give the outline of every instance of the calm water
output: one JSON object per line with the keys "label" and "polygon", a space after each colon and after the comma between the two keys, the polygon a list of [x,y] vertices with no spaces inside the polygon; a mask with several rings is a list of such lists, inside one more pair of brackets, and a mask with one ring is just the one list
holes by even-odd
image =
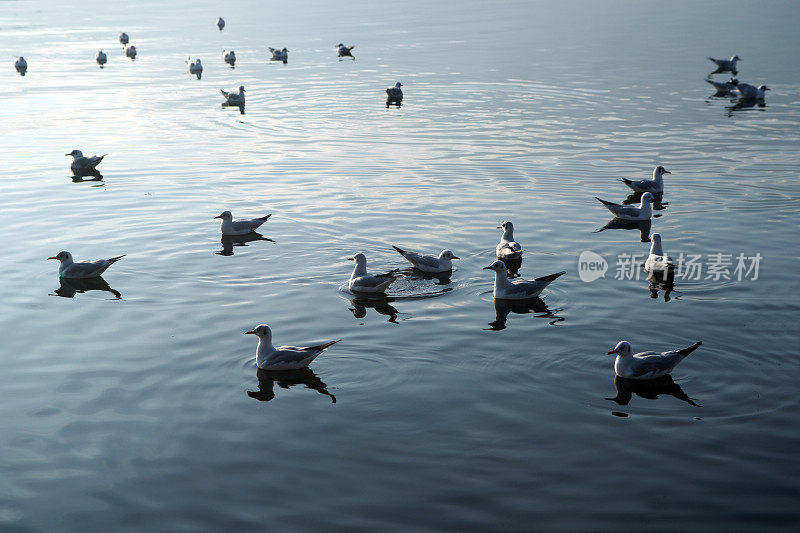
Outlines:
{"label": "calm water", "polygon": [[[158,2],[132,2],[109,9],[106,2],[3,2],[0,6],[2,140],[5,156],[0,172],[2,270],[0,388],[0,530],[144,529],[397,530],[793,530],[799,523],[797,326],[800,105],[799,5],[793,2],[735,3],[517,2],[488,10],[481,2],[406,2],[394,9],[375,2],[300,4],[218,3],[166,8]],[[593,197],[622,201],[628,193],[616,177],[646,177],[657,163],[668,167],[664,210],[652,222],[669,254],[762,254],[756,281],[678,280],[668,300],[652,297],[646,279],[614,279],[618,254],[646,254],[639,231],[602,230],[611,216]],[[429,252],[448,247],[462,258],[450,281],[404,278],[393,287],[390,302],[352,301],[344,289],[354,252],[365,251],[372,271],[406,266],[391,244]],[[487,271],[504,219],[512,219],[527,253],[521,272],[525,277],[568,271],[528,307],[494,305]],[[673,375],[676,385],[616,392],[610,350],[622,338],[645,350],[705,342]],[[277,343],[300,344],[343,338],[304,373],[288,377],[256,376],[254,339],[241,334],[262,321],[272,326]],[[731,111],[703,80],[712,67],[706,56],[727,57],[741,55],[739,80],[770,85],[766,106]],[[64,248],[80,259],[129,254],[104,275],[105,284],[61,286],[51,256]],[[273,213],[261,241],[221,244],[215,216],[224,209],[245,217]],[[101,181],[73,182],[64,153],[76,148],[107,156]],[[605,278],[587,284],[578,277],[578,256],[588,249],[611,262]],[[219,90],[244,84],[249,92],[245,114],[222,108]],[[400,79],[406,86],[402,108],[385,108],[383,88]],[[125,30],[140,52],[135,62],[123,58],[116,34]],[[201,82],[184,72],[188,55],[202,58],[205,69]],[[288,65],[266,62],[268,45],[290,49]],[[354,61],[337,61],[333,44],[356,44]],[[24,79],[13,71],[13,55],[26,55],[30,69]],[[237,51],[236,69],[222,64],[223,47]],[[103,71],[92,60],[99,47],[110,57]],[[220,14],[228,21],[222,33],[213,25]]]}

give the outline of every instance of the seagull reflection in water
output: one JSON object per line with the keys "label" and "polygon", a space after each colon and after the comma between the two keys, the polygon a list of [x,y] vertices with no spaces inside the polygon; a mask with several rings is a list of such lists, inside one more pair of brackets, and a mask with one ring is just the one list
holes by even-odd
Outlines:
{"label": "seagull reflection in water", "polygon": [[648,275],[647,281],[649,285],[650,297],[657,300],[659,291],[664,291],[663,297],[665,302],[669,302],[671,300],[670,293],[675,291],[674,276],[675,278],[674,271],[670,271],[666,273],[662,272],[654,272]]}
{"label": "seagull reflection in water", "polygon": [[725,108],[727,112],[727,117],[732,117],[736,111],[740,111],[757,107],[762,111],[767,107],[765,101],[754,98],[741,98],[736,100],[734,104]]}
{"label": "seagull reflection in water", "polygon": [[519,271],[521,267],[522,263],[522,255],[514,257],[515,256],[509,256],[498,258],[506,267],[507,273],[509,279],[514,279],[520,276]]}
{"label": "seagull reflection in water", "polygon": [[[663,191],[655,193],[651,193],[653,197],[652,204],[653,211],[665,210],[669,203],[670,202],[663,202]],[[621,202],[624,205],[635,205],[640,203],[641,201],[642,192],[632,192],[626,199]],[[653,215],[655,218],[661,215]]]}
{"label": "seagull reflection in water", "polygon": [[309,367],[297,370],[271,371],[260,369],[257,370],[258,386],[258,391],[247,391],[248,396],[260,401],[269,401],[275,398],[274,386],[276,382],[280,388],[287,389],[297,385],[304,385],[306,388],[316,390],[321,394],[331,397],[332,403],[336,403],[336,398],[327,390],[327,386]]}
{"label": "seagull reflection in water", "polygon": [[97,181],[103,181],[103,176],[100,172],[95,169],[91,169],[74,173],[71,177],[72,181],[76,183],[82,182]]}
{"label": "seagull reflection in water", "polygon": [[398,324],[397,318],[400,312],[390,303],[395,301],[395,299],[384,295],[376,295],[372,297],[356,297],[348,300],[352,306],[348,308],[356,319],[363,319],[367,314],[367,309],[372,308],[378,313],[389,317],[388,322]]}
{"label": "seagull reflection in water", "polygon": [[89,278],[59,278],[60,283],[60,287],[56,289],[53,294],[61,297],[72,298],[78,293],[85,293],[91,291],[103,291],[111,293],[117,301],[121,299],[121,293],[111,288],[105,280],[100,276]]}
{"label": "seagull reflection in water", "polygon": [[650,237],[651,221],[650,219],[638,221],[622,219],[615,217],[604,226],[594,232],[597,233],[607,230],[614,229],[620,229],[629,230],[638,229],[640,233],[641,242],[650,242]]}
{"label": "seagull reflection in water", "polygon": [[261,234],[257,232],[251,232],[250,234],[242,235],[221,235],[221,243],[223,248],[221,251],[215,252],[217,255],[230,256],[234,255],[234,247],[246,247],[248,242],[261,241],[266,241],[274,243],[277,242],[270,238],[265,237]]}
{"label": "seagull reflection in water", "polygon": [[225,102],[221,104],[221,108],[235,107],[239,109],[240,113],[240,114],[244,115],[245,113],[245,104],[238,105]]}
{"label": "seagull reflection in water", "polygon": [[628,405],[634,394],[643,398],[653,400],[658,399],[660,395],[665,395],[672,396],[693,406],[702,407],[685,393],[678,383],[676,383],[670,375],[666,375],[659,378],[650,380],[632,380],[616,376],[614,382],[617,395],[613,398],[605,398],[608,400],[614,401],[620,405]]}
{"label": "seagull reflection in water", "polygon": [[402,102],[403,98],[402,97],[398,98],[387,97],[386,104],[386,106],[387,110],[391,106],[393,106],[399,108],[402,106]]}
{"label": "seagull reflection in water", "polygon": [[550,319],[549,324],[554,325],[558,322],[565,320],[565,317],[556,315],[564,309],[551,311],[543,300],[538,297],[528,299],[518,300],[494,299],[495,315],[496,313],[495,321],[489,323],[490,328],[483,328],[486,330],[500,331],[506,328],[507,318],[510,313],[523,314],[528,314],[537,313],[534,318],[545,318]]}

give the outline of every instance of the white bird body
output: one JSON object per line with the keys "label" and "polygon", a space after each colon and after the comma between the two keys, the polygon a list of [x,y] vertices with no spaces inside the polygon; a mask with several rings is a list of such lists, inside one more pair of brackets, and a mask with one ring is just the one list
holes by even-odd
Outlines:
{"label": "white bird body", "polygon": [[647,220],[651,218],[652,212],[652,208],[651,203],[653,199],[653,195],[646,191],[641,198],[639,206],[618,204],[600,199],[596,197],[615,217],[626,220]]}
{"label": "white bird body", "polygon": [[288,49],[284,47],[283,49],[278,49],[271,47],[268,48],[272,54],[272,61],[281,61],[285,63],[288,61]]}
{"label": "white bird body", "polygon": [[124,46],[128,44],[129,42],[129,37],[127,33],[123,32],[119,34],[119,42]]}
{"label": "white bird body", "polygon": [[624,178],[619,180],[636,192],[662,193],[664,188],[663,181],[663,175],[672,173],[666,170],[663,166],[656,166],[653,172],[652,179],[632,180]]}
{"label": "white bird body", "polygon": [[59,271],[59,276],[65,278],[91,278],[100,276],[107,268],[126,255],[123,255],[107,259],[92,261],[88,261],[74,262],[71,252],[63,251],[55,256],[49,257],[48,259],[60,260]]}
{"label": "white bird body", "polygon": [[80,150],[73,150],[73,151],[65,155],[74,157],[70,168],[75,173],[86,172],[95,170],[98,164],[102,161],[106,154],[100,156],[84,157]]}
{"label": "white bird body", "polygon": [[649,351],[633,354],[630,343],[626,341],[620,341],[613,350],[609,351],[608,354],[617,354],[614,367],[616,375],[623,378],[637,380],[657,379],[668,374],[684,359],[702,344],[700,341],[687,348],[662,352]]}
{"label": "white bird body", "polygon": [[223,30],[225,26],[225,22],[223,18],[221,17],[219,17],[216,23],[216,24],[220,31],[222,31]]}
{"label": "white bird body", "polygon": [[104,50],[99,50],[95,56],[96,62],[100,65],[101,69],[107,62],[107,55],[102,51]]}
{"label": "white bird body", "polygon": [[341,339],[307,347],[282,346],[277,348],[273,346],[271,329],[266,325],[262,324],[244,334],[255,334],[259,339],[256,355],[257,368],[264,370],[280,371],[287,370],[296,370],[308,367],[313,360],[329,347],[341,341]]}
{"label": "white bird body", "polygon": [[503,259],[520,258],[523,251],[521,244],[515,241],[513,233],[514,229],[513,223],[510,221],[505,221],[496,229],[502,229],[504,230],[501,236],[500,241],[496,247],[496,257]]}
{"label": "white bird body", "polygon": [[338,57],[343,57],[347,56],[352,57],[351,51],[355,46],[356,45],[348,46],[343,45],[345,44],[340,43],[337,45]]}
{"label": "white bird body", "polygon": [[424,255],[416,252],[404,250],[396,246],[392,247],[416,268],[421,271],[431,273],[440,273],[452,271],[452,260],[460,258],[455,256],[451,250],[443,250],[438,257],[433,255]]}
{"label": "white bird body", "polygon": [[234,51],[233,50],[229,51],[223,51],[223,56],[224,62],[232,66],[234,66],[236,61],[236,56]]}
{"label": "white bird body", "polygon": [[355,261],[355,265],[350,278],[348,286],[349,290],[353,292],[364,293],[383,293],[395,279],[396,270],[383,274],[372,275],[367,273],[366,266],[366,258],[363,253],[358,253],[347,259]]}
{"label": "white bird body", "polygon": [[393,87],[386,88],[386,93],[389,98],[394,99],[403,99],[403,93],[401,87],[402,83],[398,81]]}
{"label": "white bird body", "polygon": [[25,76],[28,66],[27,62],[23,56],[18,56],[15,61],[15,69],[21,76]]}
{"label": "white bird body", "polygon": [[758,87],[744,83],[738,83],[734,86],[742,99],[754,100],[764,100],[765,96],[767,90],[771,90],[767,86],[762,84]]}
{"label": "white bird body", "polygon": [[133,45],[127,45],[125,49],[125,55],[133,60],[134,59],[135,59],[137,55],[137,51],[135,46]]}
{"label": "white bird body", "polygon": [[530,280],[517,280],[513,281],[508,278],[507,268],[502,261],[498,260],[491,265],[483,268],[485,270],[493,270],[495,274],[493,297],[497,299],[519,300],[538,297],[544,289],[553,281],[565,273],[564,271]]}
{"label": "white bird body", "polygon": [[238,92],[233,91],[229,92],[222,90],[220,91],[226,99],[227,103],[234,106],[243,106],[245,103],[245,90],[244,86],[240,86]]}
{"label": "white bird body", "polygon": [[717,92],[717,95],[725,95],[730,93],[736,90],[736,85],[739,81],[734,78],[726,82],[717,82],[706,77],[705,81],[713,86]]}
{"label": "white bird body", "polygon": [[676,267],[674,260],[663,252],[661,237],[659,233],[654,233],[650,236],[651,242],[651,246],[649,254],[644,266],[644,270],[649,273],[656,273],[667,274]]}
{"label": "white bird body", "polygon": [[196,76],[198,80],[202,78],[203,67],[200,59],[198,58],[193,62],[190,57],[187,58],[188,70],[189,73]]}
{"label": "white bird body", "polygon": [[252,219],[244,219],[234,220],[230,211],[226,211],[213,218],[218,218],[222,219],[220,226],[222,235],[246,235],[251,233],[261,226],[272,215],[270,214],[263,217]]}
{"label": "white bird body", "polygon": [[737,69],[737,62],[741,60],[738,55],[735,55],[728,60],[724,59],[717,59],[712,57],[708,57],[708,59],[715,63],[719,71],[731,71],[735,73]]}

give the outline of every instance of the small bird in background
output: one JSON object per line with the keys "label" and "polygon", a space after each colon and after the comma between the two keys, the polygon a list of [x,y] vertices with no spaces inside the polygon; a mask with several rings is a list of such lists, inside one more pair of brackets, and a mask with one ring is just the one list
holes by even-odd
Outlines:
{"label": "small bird in background", "polygon": [[96,61],[99,65],[102,69],[107,62],[107,55],[102,51],[104,50],[99,50],[96,55],[95,58]]}
{"label": "small bird in background", "polygon": [[224,62],[228,64],[232,67],[234,67],[235,66],[236,58],[235,52],[233,50],[229,51],[224,50],[223,52],[223,56]]}
{"label": "small bird in background", "polygon": [[123,47],[127,45],[129,42],[129,37],[127,33],[123,32],[119,34],[119,41],[123,46]]}
{"label": "small bird in background", "polygon": [[402,83],[398,81],[394,86],[386,88],[386,93],[389,99],[396,100],[402,100],[403,96],[403,93],[401,89]]}
{"label": "small bird in background", "polygon": [[225,26],[225,22],[223,18],[221,17],[220,16],[217,20],[216,24],[219,30],[221,31],[223,30]]}
{"label": "small bird in background", "polygon": [[125,55],[133,60],[135,60],[135,59],[137,55],[137,50],[135,46],[131,44],[132,45],[127,45],[125,49]]}
{"label": "small bird in background", "polygon": [[495,229],[503,229],[500,241],[496,247],[496,257],[500,259],[507,258],[515,258],[520,257],[523,251],[521,244],[515,241],[514,234],[514,224],[510,221],[505,221]]}
{"label": "small bird in background", "polygon": [[337,44],[338,58],[347,57],[353,57],[351,52],[355,45],[350,46],[346,46],[341,43]]}
{"label": "small bird in background", "polygon": [[396,278],[397,268],[391,271],[383,274],[372,275],[367,273],[366,266],[367,262],[364,253],[358,253],[347,259],[354,261],[355,265],[348,285],[349,290],[353,292],[368,293],[383,293]]}
{"label": "small bird in background", "polygon": [[288,49],[284,47],[283,49],[277,49],[272,47],[268,47],[272,55],[271,61],[281,61],[284,63],[288,63]]}
{"label": "small bird in background", "polygon": [[771,89],[763,84],[757,87],[746,83],[742,83],[737,81],[734,85],[741,99],[750,100],[764,100],[766,92]]}
{"label": "small bird in background", "polygon": [[23,56],[18,56],[15,61],[15,69],[21,76],[25,76],[28,66],[27,62]]}
{"label": "small bird in background", "polygon": [[107,154],[102,155],[100,156],[84,157],[80,150],[76,149],[64,155],[68,156],[72,156],[73,160],[70,167],[73,173],[77,175],[94,171],[99,164]]}
{"label": "small bird in background", "polygon": [[661,274],[666,276],[675,269],[675,261],[669,256],[664,254],[662,244],[661,235],[658,233],[654,233],[650,236],[651,246],[648,257],[644,265],[644,270],[649,274]]}
{"label": "small bird in background", "polygon": [[523,280],[513,281],[509,279],[506,265],[502,260],[497,260],[489,266],[483,268],[483,270],[493,270],[495,274],[493,297],[499,299],[519,300],[538,297],[544,289],[553,281],[567,272],[563,271],[531,280]]}
{"label": "small bird in background", "polygon": [[595,197],[599,201],[616,217],[621,219],[638,221],[651,219],[652,213],[652,207],[651,203],[654,197],[651,193],[645,192],[641,198],[639,206],[631,205],[623,205],[608,201]]}
{"label": "small bird in background", "polygon": [[735,77],[726,82],[717,82],[707,78],[704,80],[715,88],[716,92],[715,96],[726,96],[735,91],[738,81]]}
{"label": "small bird in background", "polygon": [[607,355],[617,354],[614,367],[616,375],[623,378],[638,380],[656,379],[668,374],[682,361],[702,344],[701,340],[686,348],[658,353],[651,351],[633,354],[631,344],[627,341],[620,341]]}
{"label": "small bird in background", "polygon": [[244,334],[256,335],[259,339],[256,355],[256,360],[258,369],[279,371],[286,370],[296,370],[308,367],[311,362],[325,350],[331,346],[341,341],[341,339],[307,347],[286,346],[274,347],[272,343],[272,332],[268,325],[261,324]]}
{"label": "small bird in background", "polygon": [[203,67],[200,59],[198,58],[193,62],[190,57],[187,60],[188,68],[188,72],[193,75],[197,75],[196,76],[199,81],[202,77]]}
{"label": "small bird in background", "polygon": [[59,277],[66,278],[89,278],[98,277],[114,263],[124,257],[125,255],[93,261],[88,261],[74,262],[72,254],[67,251],[62,251],[56,255],[48,258],[50,260],[60,260],[59,271]]}
{"label": "small bird in background", "polygon": [[461,259],[454,255],[452,251],[448,250],[443,250],[438,256],[432,255],[424,255],[416,252],[404,250],[396,246],[392,245],[392,247],[417,269],[424,272],[433,273],[451,272],[452,268],[452,259]]}
{"label": "small bird in background", "polygon": [[654,168],[652,179],[634,180],[623,178],[619,179],[619,181],[623,182],[635,192],[644,192],[659,193],[663,192],[663,174],[671,174],[671,172],[666,170],[663,166],[658,166]]}
{"label": "small bird in background", "polygon": [[240,86],[238,92],[233,91],[229,92],[222,90],[220,90],[223,95],[226,99],[226,103],[233,106],[243,106],[245,103],[245,90],[244,86]]}
{"label": "small bird in background", "polygon": [[271,214],[261,217],[253,219],[245,219],[233,220],[231,212],[226,210],[214,218],[218,218],[222,220],[220,227],[222,235],[246,235],[253,232],[265,222],[268,220]]}
{"label": "small bird in background", "polygon": [[709,60],[713,62],[717,65],[717,72],[724,72],[729,71],[733,73],[734,75],[737,74],[737,62],[742,60],[738,55],[735,55],[728,60],[724,59],[717,59],[712,57],[708,57]]}

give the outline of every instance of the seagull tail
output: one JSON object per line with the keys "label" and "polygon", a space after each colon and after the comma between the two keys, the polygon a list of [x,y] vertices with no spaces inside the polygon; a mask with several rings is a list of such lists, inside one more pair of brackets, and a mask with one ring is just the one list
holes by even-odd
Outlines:
{"label": "seagull tail", "polygon": [[563,271],[556,273],[545,276],[539,277],[534,279],[534,281],[551,282],[558,278],[566,273],[566,271]]}
{"label": "seagull tail", "polygon": [[708,83],[712,85],[714,85],[714,83],[711,79],[705,78],[704,81],[706,81]]}
{"label": "seagull tail", "polygon": [[396,246],[392,245],[392,246],[396,251],[402,255],[403,255],[407,252],[406,251]]}
{"label": "seagull tail", "polygon": [[227,97],[229,93],[223,90],[220,90],[221,94],[226,97]]}
{"label": "seagull tail", "polygon": [[331,341],[320,344],[321,345],[311,346],[304,349],[308,350],[315,350],[322,351],[337,343],[341,341],[343,339],[339,339],[337,340]]}
{"label": "seagull tail", "polygon": [[708,57],[707,59],[712,61],[715,62],[718,60],[712,57]]}
{"label": "seagull tail", "polygon": [[695,350],[702,345],[702,341],[699,341],[686,348],[677,351],[679,352],[684,358],[688,356]]}
{"label": "seagull tail", "polygon": [[390,271],[382,274],[378,274],[374,276],[376,277],[381,278],[390,278],[394,279],[398,273],[400,269],[394,269]]}
{"label": "seagull tail", "polygon": [[269,214],[263,217],[260,217],[259,220],[261,220],[265,221],[269,219],[272,215],[273,214]]}
{"label": "seagull tail", "polygon": [[126,256],[126,254],[125,254],[107,259],[110,263],[114,263],[115,262]]}
{"label": "seagull tail", "polygon": [[607,206],[609,206],[618,205],[613,202],[606,201],[599,198],[600,197],[595,197],[596,199],[604,205]]}
{"label": "seagull tail", "polygon": [[633,183],[633,181],[629,179],[625,178],[622,178],[618,180],[618,181],[622,182],[629,186]]}

